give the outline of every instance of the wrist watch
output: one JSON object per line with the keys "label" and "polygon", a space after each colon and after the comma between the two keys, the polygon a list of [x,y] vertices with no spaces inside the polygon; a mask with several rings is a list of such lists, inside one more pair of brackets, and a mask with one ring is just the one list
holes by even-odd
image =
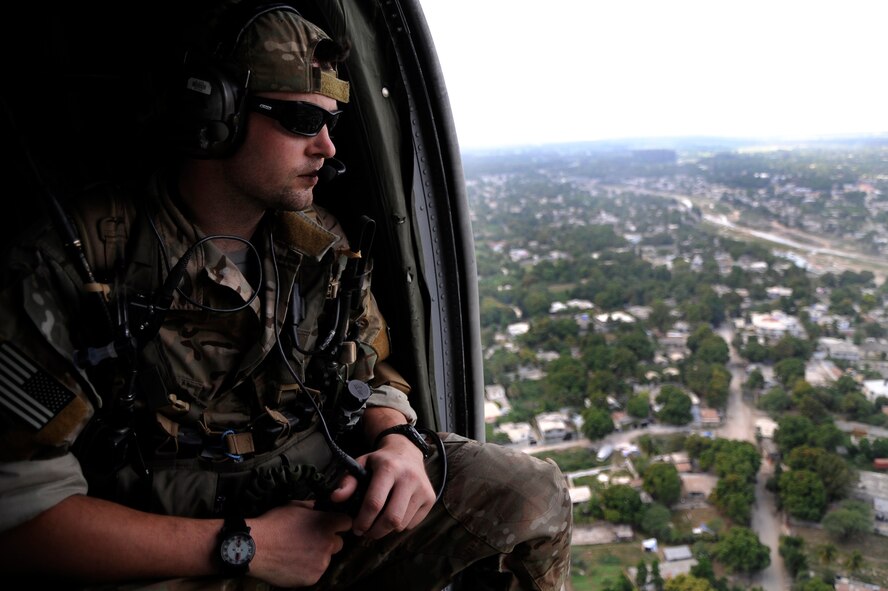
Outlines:
{"label": "wrist watch", "polygon": [[218,544],[216,550],[217,563],[221,564],[223,572],[230,575],[243,575],[247,573],[250,562],[255,555],[256,549],[255,542],[250,535],[250,530],[243,517],[226,517],[218,538]]}
{"label": "wrist watch", "polygon": [[423,459],[428,459],[432,454],[432,449],[423,436],[415,427],[409,424],[401,424],[383,430],[377,436],[374,445],[374,449],[378,448],[381,441],[386,435],[397,434],[407,437],[412,443],[422,451]]}

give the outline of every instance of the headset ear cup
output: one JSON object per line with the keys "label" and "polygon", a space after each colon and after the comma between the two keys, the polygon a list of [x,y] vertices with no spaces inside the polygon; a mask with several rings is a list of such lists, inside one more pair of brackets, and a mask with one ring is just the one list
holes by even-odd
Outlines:
{"label": "headset ear cup", "polygon": [[243,137],[245,83],[234,69],[225,65],[186,59],[186,64],[178,91],[178,104],[174,105],[176,124],[173,133],[173,141],[184,154],[199,158],[225,158],[235,151]]}
{"label": "headset ear cup", "polygon": [[216,49],[209,53],[186,54],[184,73],[176,90],[178,103],[173,106],[176,113],[171,134],[173,141],[183,154],[198,158],[222,158],[232,155],[243,140],[245,133],[247,85],[250,73],[239,69],[231,61],[242,35],[258,17],[275,10],[282,10],[300,14],[294,7],[283,3],[261,4],[257,7],[245,2],[231,10],[219,28],[221,35],[216,41]]}

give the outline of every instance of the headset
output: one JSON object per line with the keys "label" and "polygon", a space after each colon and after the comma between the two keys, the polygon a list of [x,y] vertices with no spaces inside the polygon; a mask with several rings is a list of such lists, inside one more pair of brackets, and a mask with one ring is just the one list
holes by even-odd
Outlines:
{"label": "headset", "polygon": [[250,73],[233,63],[233,57],[242,36],[255,20],[268,12],[282,10],[302,16],[293,6],[284,3],[264,4],[257,6],[244,6],[245,3],[232,8],[224,17],[217,29],[215,45],[207,52],[187,51],[184,60],[184,68],[178,82],[176,112],[176,126],[172,133],[175,143],[184,154],[197,158],[224,158],[233,154],[243,139],[245,127],[247,90]]}

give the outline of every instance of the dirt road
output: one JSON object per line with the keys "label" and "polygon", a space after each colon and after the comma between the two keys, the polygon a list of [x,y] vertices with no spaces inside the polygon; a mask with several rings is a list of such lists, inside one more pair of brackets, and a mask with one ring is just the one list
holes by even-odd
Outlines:
{"label": "dirt road", "polygon": [[[756,501],[751,516],[751,529],[756,532],[761,542],[770,548],[771,563],[768,567],[751,578],[751,584],[760,586],[766,591],[785,591],[791,587],[791,581],[779,552],[779,537],[783,533],[782,514],[777,512],[773,494],[765,489],[765,484],[774,471],[767,459],[763,459],[757,478],[755,494]],[[739,367],[739,357],[731,344],[733,337],[733,330],[728,324],[719,328],[718,333],[729,345],[731,360],[730,366],[732,375],[725,423],[718,431],[719,437],[755,442],[755,421],[759,413],[744,400],[742,393],[742,384],[745,379],[745,371]]]}

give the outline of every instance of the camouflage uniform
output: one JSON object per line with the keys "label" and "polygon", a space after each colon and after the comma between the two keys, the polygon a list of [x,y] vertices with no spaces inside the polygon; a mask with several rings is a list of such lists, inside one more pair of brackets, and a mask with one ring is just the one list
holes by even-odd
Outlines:
{"label": "camouflage uniform", "polygon": [[[115,465],[104,462],[111,453],[98,431],[114,393],[125,394],[129,364],[112,361],[83,369],[71,361],[88,346],[97,318],[86,306],[82,280],[52,228],[48,225],[15,250],[4,269],[8,276],[0,300],[0,528],[7,531],[77,493],[101,496],[149,512],[195,517],[220,516],[223,502],[236,502],[244,516],[255,516],[286,500],[324,497],[341,472],[318,427],[318,417],[307,397],[331,404],[334,394],[325,385],[314,383],[310,352],[324,340],[330,315],[325,306],[335,296],[352,253],[336,220],[317,206],[310,211],[269,213],[254,238],[258,263],[241,267],[207,240],[195,248],[159,330],[139,349],[136,405],[131,422],[136,436]],[[569,570],[571,505],[563,476],[555,465],[493,444],[480,444],[452,434],[442,434],[447,460],[445,493],[419,527],[375,541],[347,536],[345,548],[337,554],[317,589],[381,588],[440,589],[457,573],[472,573],[471,589],[561,589]],[[127,201],[98,195],[72,205],[92,263],[118,280],[110,285],[112,302],[158,292],[174,264],[205,236],[179,211],[161,175],[144,192],[145,209],[136,214]],[[370,291],[369,274],[358,288],[360,304],[355,312],[354,354],[337,379],[366,381],[374,386],[367,405],[398,409],[410,423],[417,420],[402,386],[376,370],[389,353],[386,326]],[[260,589],[268,586],[247,577],[135,583],[112,588],[191,589]],[[307,62],[308,79],[295,87],[347,99],[347,88]],[[278,31],[272,26],[244,46],[293,50],[292,44],[263,44]],[[440,487],[442,464],[437,453],[426,463],[432,485]],[[281,85],[274,67],[251,78],[259,84]],[[294,378],[275,350],[279,338],[299,380]],[[126,266],[113,272],[117,252],[126,252]],[[316,390],[302,390],[300,379]]]}
{"label": "camouflage uniform", "polygon": [[[277,215],[266,220],[264,236],[273,235],[279,270],[279,280],[266,253],[261,295],[242,311],[231,314],[205,313],[177,294],[157,337],[145,348],[143,368],[156,368],[168,394],[167,404],[146,405],[138,424],[143,431],[151,429],[153,492],[147,499],[139,489],[138,466],[127,465],[104,494],[121,502],[154,512],[203,517],[218,515],[217,500],[226,480],[253,471],[280,485],[281,455],[288,466],[299,466],[333,479],[337,467],[313,420],[296,432],[235,461],[220,435],[226,431],[242,432],[263,415],[288,408],[296,397],[293,382],[272,359],[275,289],[297,281],[304,296],[305,319],[298,328],[304,350],[314,346],[322,303],[346,243],[317,222],[336,230],[335,220],[319,209],[312,212]],[[559,589],[567,570],[571,507],[562,475],[554,465],[496,445],[481,445],[454,435],[444,435],[449,467],[444,496],[419,528],[378,541],[349,539],[346,549],[336,555],[323,588],[341,588],[355,581],[377,581],[385,588],[397,588],[397,580],[428,581],[428,589],[438,589],[455,573],[487,555],[515,574],[517,589]],[[22,275],[3,292],[0,328],[1,347],[15,348],[5,360],[25,358],[53,381],[65,403],[39,428],[5,407],[2,450],[5,472],[15,476],[0,481],[0,521],[5,529],[24,521],[71,495],[87,493],[82,469],[70,451],[100,399],[87,374],[69,362],[81,337],[74,332],[83,313],[73,272],[52,231],[39,232],[34,243],[19,247],[8,268]],[[253,289],[239,270],[208,241],[193,256],[181,289],[193,299],[220,309],[248,301]],[[134,253],[123,284],[155,287],[160,281],[156,240],[144,216],[136,216],[128,243]],[[173,262],[203,235],[183,217],[158,186],[156,227]],[[364,290],[360,354],[351,376],[370,380],[378,349],[386,350],[384,323],[368,288]],[[413,419],[404,394],[389,385],[377,387],[369,403],[397,408]],[[278,300],[277,319],[287,318],[290,295],[284,288]],[[433,485],[438,487],[440,464],[436,454],[427,465]],[[289,496],[314,497],[314,487],[288,488]],[[298,373],[305,376],[306,357],[291,350]],[[166,588],[194,588],[192,582],[168,583]],[[236,489],[251,495],[250,482],[241,481]],[[200,445],[189,451],[188,444],[201,434]]]}

